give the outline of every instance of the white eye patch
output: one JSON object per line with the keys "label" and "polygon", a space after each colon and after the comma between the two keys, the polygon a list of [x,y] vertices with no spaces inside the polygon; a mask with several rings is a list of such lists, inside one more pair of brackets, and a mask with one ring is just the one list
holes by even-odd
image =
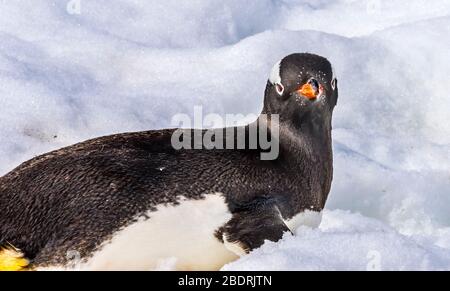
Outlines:
{"label": "white eye patch", "polygon": [[278,83],[281,84],[281,80],[280,71],[281,60],[280,60],[273,66],[271,71],[270,74],[269,78],[269,82],[274,85]]}
{"label": "white eye patch", "polygon": [[335,72],[333,66],[331,67],[332,75],[332,80],[331,85],[333,90],[335,90],[337,85],[337,80],[335,76]]}
{"label": "white eye patch", "polygon": [[270,71],[269,81],[271,84],[275,86],[276,91],[280,96],[283,95],[284,91],[284,87],[281,82],[280,68],[281,64],[281,60],[280,60],[273,66],[271,72]]}

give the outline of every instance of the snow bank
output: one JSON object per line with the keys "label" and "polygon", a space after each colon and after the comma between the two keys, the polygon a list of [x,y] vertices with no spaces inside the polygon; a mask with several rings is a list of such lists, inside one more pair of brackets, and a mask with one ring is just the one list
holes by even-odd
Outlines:
{"label": "snow bank", "polygon": [[[0,175],[37,154],[92,137],[118,132],[170,127],[173,114],[182,112],[192,115],[194,105],[202,105],[205,113],[257,113],[261,110],[263,90],[272,64],[291,52],[314,52],[328,57],[334,65],[339,82],[340,96],[334,119],[335,176],[324,223],[319,230],[302,230],[303,236],[285,238],[280,244],[270,244],[226,268],[364,269],[368,262],[367,253],[373,250],[380,252],[385,269],[450,269],[450,215],[448,209],[450,198],[450,99],[448,95],[450,88],[450,1],[432,1],[324,0],[318,1],[298,0],[284,1],[278,0],[226,1],[116,1],[96,1],[80,0],[80,15],[66,10],[67,1],[18,1],[0,2]],[[335,210],[342,209],[359,215]]]}
{"label": "snow bank", "polygon": [[450,257],[450,253],[427,242],[413,237],[406,237],[399,234],[395,230],[376,220],[367,218],[363,216],[339,210],[324,212],[323,221],[318,230],[305,227],[300,228],[296,237],[286,234],[283,240],[279,243],[267,242],[264,246],[238,261],[225,266],[222,270],[272,270],[276,271],[285,270],[366,270],[370,271],[389,270],[447,270]]}

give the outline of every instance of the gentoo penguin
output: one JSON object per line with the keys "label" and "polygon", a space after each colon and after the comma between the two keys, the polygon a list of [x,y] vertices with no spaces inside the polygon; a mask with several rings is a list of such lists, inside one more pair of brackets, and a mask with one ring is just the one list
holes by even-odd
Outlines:
{"label": "gentoo penguin", "polygon": [[[261,159],[263,149],[259,144],[251,149],[249,137],[244,147],[233,149],[178,149],[173,146],[173,136],[177,129],[170,129],[120,134],[93,139],[39,156],[24,163],[0,179],[0,265],[0,269],[20,269],[26,266],[31,270],[80,268],[87,270],[150,270],[167,268],[181,270],[215,270],[262,245],[265,240],[278,241],[285,233],[293,232],[301,224],[318,224],[317,215],[324,207],[332,182],[332,153],[331,130],[332,113],[338,98],[337,84],[329,60],[317,55],[302,53],[288,55],[273,67],[265,91],[262,115],[267,116],[265,125],[276,121],[269,116],[277,116],[278,136],[274,136],[270,126],[267,134],[279,142],[279,154],[273,159]],[[206,129],[182,130],[186,136],[205,135]],[[246,126],[233,128],[248,133],[254,122]]]}

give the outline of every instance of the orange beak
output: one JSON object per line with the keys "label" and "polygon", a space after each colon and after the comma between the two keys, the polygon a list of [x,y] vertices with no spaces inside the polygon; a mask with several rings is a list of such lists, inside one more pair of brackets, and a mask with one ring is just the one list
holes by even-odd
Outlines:
{"label": "orange beak", "polygon": [[309,99],[310,100],[316,99],[318,94],[311,84],[307,83],[308,84],[304,84],[297,92],[302,95]]}

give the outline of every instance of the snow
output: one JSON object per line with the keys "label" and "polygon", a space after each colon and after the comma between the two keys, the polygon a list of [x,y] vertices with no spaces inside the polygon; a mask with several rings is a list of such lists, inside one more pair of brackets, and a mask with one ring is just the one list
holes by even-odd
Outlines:
{"label": "snow", "polygon": [[256,250],[250,255],[242,258],[236,262],[225,266],[222,270],[272,270],[276,271],[285,270],[366,270],[372,271],[385,270],[448,270],[449,252],[430,243],[401,235],[395,230],[380,221],[340,210],[329,211],[326,209],[321,226],[317,229],[303,227],[299,228],[296,237],[286,234],[281,243],[268,242],[262,247]]}
{"label": "snow", "polygon": [[172,116],[178,112],[193,116],[194,106],[203,106],[203,113],[240,114],[258,113],[261,109],[263,92],[273,64],[289,53],[308,51],[326,56],[333,64],[340,95],[333,122],[335,165],[333,187],[319,229],[301,228],[295,237],[287,236],[278,243],[267,242],[262,248],[223,268],[228,270],[247,269],[325,269],[329,270],[368,269],[427,269],[450,270],[450,135],[450,97],[450,1],[400,0],[248,0],[244,6],[239,0],[218,1],[133,1],[80,0],[80,11],[66,10],[68,1],[3,1],[0,6],[0,174],[5,174],[20,163],[38,154],[93,137],[112,133],[170,127]]}

